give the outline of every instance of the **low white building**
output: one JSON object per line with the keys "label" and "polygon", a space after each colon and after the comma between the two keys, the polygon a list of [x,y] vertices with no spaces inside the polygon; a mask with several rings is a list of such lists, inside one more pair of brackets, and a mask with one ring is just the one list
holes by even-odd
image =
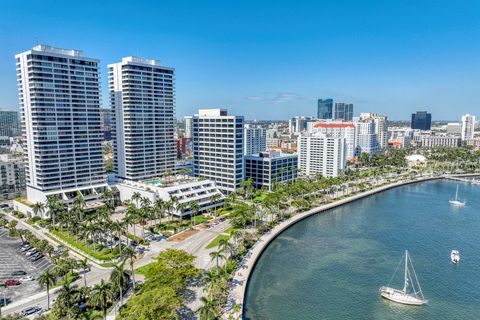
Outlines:
{"label": "low white building", "polygon": [[[224,197],[217,187],[214,181],[210,180],[194,179],[187,176],[177,176],[172,179],[147,182],[139,182],[127,180],[119,180],[115,186],[119,192],[121,201],[130,200],[134,193],[138,192],[142,197],[146,197],[153,203],[159,199],[165,202],[170,200],[174,197],[177,203],[174,214],[178,216],[188,216],[192,214],[189,203],[193,201],[197,202],[199,208],[199,212],[204,212],[219,206],[223,205]],[[215,202],[213,201],[215,196],[219,199]],[[182,203],[182,206],[177,205]]]}

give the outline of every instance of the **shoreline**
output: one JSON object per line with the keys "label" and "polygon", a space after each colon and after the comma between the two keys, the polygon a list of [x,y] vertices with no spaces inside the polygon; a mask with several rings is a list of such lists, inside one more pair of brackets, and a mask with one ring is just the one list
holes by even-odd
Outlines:
{"label": "shoreline", "polygon": [[245,256],[240,268],[236,272],[231,282],[236,284],[230,291],[231,306],[238,305],[241,306],[236,314],[239,318],[244,319],[244,306],[246,291],[248,286],[248,282],[258,260],[264,251],[272,241],[284,231],[295,224],[311,216],[370,196],[378,193],[399,187],[420,182],[444,179],[450,177],[478,176],[480,174],[475,174],[442,175],[438,176],[427,176],[414,179],[387,184],[367,191],[361,192],[333,202],[319,206],[298,214],[284,221],[276,226],[267,233],[261,236],[250,250],[250,252]]}

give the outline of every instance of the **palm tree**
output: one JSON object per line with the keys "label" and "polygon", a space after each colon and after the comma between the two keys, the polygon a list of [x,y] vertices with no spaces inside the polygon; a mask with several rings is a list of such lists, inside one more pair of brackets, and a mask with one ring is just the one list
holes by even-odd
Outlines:
{"label": "palm tree", "polygon": [[124,269],[124,263],[119,264],[121,265],[115,265],[110,275],[110,281],[112,285],[118,287],[119,292],[119,296],[121,300],[121,305],[123,305],[123,291],[126,286],[127,286],[130,279],[130,273]]}
{"label": "palm tree", "polygon": [[127,209],[126,215],[125,217],[129,224],[132,226],[133,230],[134,237],[136,238],[136,228],[135,226],[137,222],[138,216],[138,211],[136,207],[132,204],[130,204]]}
{"label": "palm tree", "polygon": [[112,301],[112,295],[111,284],[102,279],[100,283],[95,285],[92,289],[90,294],[89,301],[93,306],[100,307],[102,310],[104,319],[106,319],[108,303]]}
{"label": "palm tree", "polygon": [[46,286],[47,294],[47,310],[51,309],[50,308],[50,303],[49,292],[50,286],[53,286],[56,282],[56,278],[54,274],[50,272],[50,269],[47,269],[39,276],[38,281],[41,286]]}
{"label": "palm tree", "polygon": [[222,252],[223,251],[220,250],[216,251],[210,252],[211,261],[212,263],[215,259],[216,261],[217,272],[218,272],[219,264],[219,259],[224,259],[225,257]]}
{"label": "palm tree", "polygon": [[87,287],[86,276],[87,269],[89,272],[90,270],[90,266],[87,262],[87,261],[86,257],[85,259],[77,261],[77,264],[78,268],[81,268],[83,272],[84,287]]}
{"label": "palm tree", "polygon": [[54,195],[49,195],[51,196],[47,196],[47,202],[46,206],[48,209],[49,214],[52,220],[52,225],[54,229],[55,227],[56,218],[57,210],[58,210],[60,206],[58,200],[58,198]]}
{"label": "palm tree", "polygon": [[125,263],[128,259],[131,270],[131,274],[133,282],[133,287],[135,290],[135,285],[134,268],[133,270],[134,263],[134,259],[136,256],[134,249],[130,246],[129,246],[124,250],[123,255],[124,260],[123,263]]}
{"label": "palm tree", "polygon": [[195,201],[190,201],[189,204],[190,209],[193,214],[192,223],[192,227],[195,227],[195,217],[199,210],[199,206],[197,202]]}
{"label": "palm tree", "polygon": [[204,305],[198,309],[198,312],[200,316],[200,320],[213,320],[218,319],[220,315],[218,310],[216,301],[213,298],[209,297],[201,297],[201,301]]}
{"label": "palm tree", "polygon": [[131,198],[132,201],[135,201],[136,205],[137,210],[139,207],[139,202],[142,198],[141,194],[138,192],[134,192]]}
{"label": "palm tree", "polygon": [[40,212],[40,216],[44,216],[42,214],[45,208],[45,204],[44,204],[41,202],[37,202],[32,206],[32,210],[35,216],[38,216]]}
{"label": "palm tree", "polygon": [[78,285],[73,284],[72,280],[66,278],[64,283],[60,290],[59,289],[59,294],[57,298],[57,303],[63,307],[61,308],[65,308],[67,314],[71,313],[74,307],[76,306],[81,293],[77,286]]}
{"label": "palm tree", "polygon": [[211,197],[211,202],[213,206],[214,204],[214,215],[216,218],[217,214],[217,210],[218,206],[217,205],[220,201],[222,198],[223,197],[219,194],[217,193]]}
{"label": "palm tree", "polygon": [[147,197],[143,197],[140,201],[141,201],[141,209],[139,213],[140,223],[142,227],[142,238],[145,238],[145,232],[144,230],[147,223],[147,221],[150,217],[150,209],[151,201]]}
{"label": "palm tree", "polygon": [[159,222],[161,225],[162,221],[164,206],[164,202],[162,199],[158,198],[154,203],[153,207],[153,211],[155,215],[155,219],[157,219],[157,216],[160,220]]}

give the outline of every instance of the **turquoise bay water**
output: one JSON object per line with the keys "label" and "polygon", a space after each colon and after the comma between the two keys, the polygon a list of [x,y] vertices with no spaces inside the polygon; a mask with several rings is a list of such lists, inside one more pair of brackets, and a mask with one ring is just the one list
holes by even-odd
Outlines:
{"label": "turquoise bay water", "polygon": [[[448,200],[454,197],[457,183],[448,181],[432,181],[396,188],[308,218],[286,230],[267,247],[257,263],[249,282],[245,304],[245,317],[249,319],[332,319],[480,319],[480,187],[459,182],[459,197],[467,201],[467,207],[456,208],[449,205]],[[430,304],[421,307],[400,305],[381,298],[377,289],[387,284],[406,249],[408,249],[425,296]],[[450,261],[451,249],[460,249],[461,261],[459,265],[452,265]],[[390,286],[403,288],[403,272],[400,268]]]}

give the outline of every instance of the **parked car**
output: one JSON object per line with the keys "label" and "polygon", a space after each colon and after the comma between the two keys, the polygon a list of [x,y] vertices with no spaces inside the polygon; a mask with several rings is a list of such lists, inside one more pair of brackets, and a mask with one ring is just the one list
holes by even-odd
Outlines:
{"label": "parked car", "polygon": [[21,311],[22,316],[26,316],[31,315],[36,313],[40,313],[44,310],[38,306],[33,306],[35,307],[30,307],[26,308]]}
{"label": "parked car", "polygon": [[26,275],[28,276],[25,276],[19,279],[22,282],[34,281],[36,279],[32,276],[30,275]]}
{"label": "parked car", "polygon": [[0,208],[7,208],[10,206],[6,203],[1,203],[0,206]]}
{"label": "parked car", "polygon": [[135,250],[135,253],[140,254],[144,253],[145,249],[141,247],[137,247]]}
{"label": "parked car", "polygon": [[15,270],[17,271],[13,271],[11,274],[11,276],[17,276],[26,275],[27,273],[25,271],[21,270]]}
{"label": "parked car", "polygon": [[11,280],[6,280],[4,283],[5,286],[16,286],[21,284],[21,282],[17,280],[13,280],[13,279]]}
{"label": "parked car", "polygon": [[36,251],[36,249],[32,251],[27,251],[26,254],[27,257],[34,255],[39,252]]}
{"label": "parked car", "polygon": [[130,246],[135,247],[139,244],[138,243],[136,240],[131,240],[130,242]]}
{"label": "parked car", "polygon": [[36,255],[31,257],[31,261],[34,262],[42,258],[43,256],[43,254],[38,254],[40,255]]}
{"label": "parked car", "polygon": [[20,252],[24,252],[33,248],[29,245],[25,246],[20,248]]}

